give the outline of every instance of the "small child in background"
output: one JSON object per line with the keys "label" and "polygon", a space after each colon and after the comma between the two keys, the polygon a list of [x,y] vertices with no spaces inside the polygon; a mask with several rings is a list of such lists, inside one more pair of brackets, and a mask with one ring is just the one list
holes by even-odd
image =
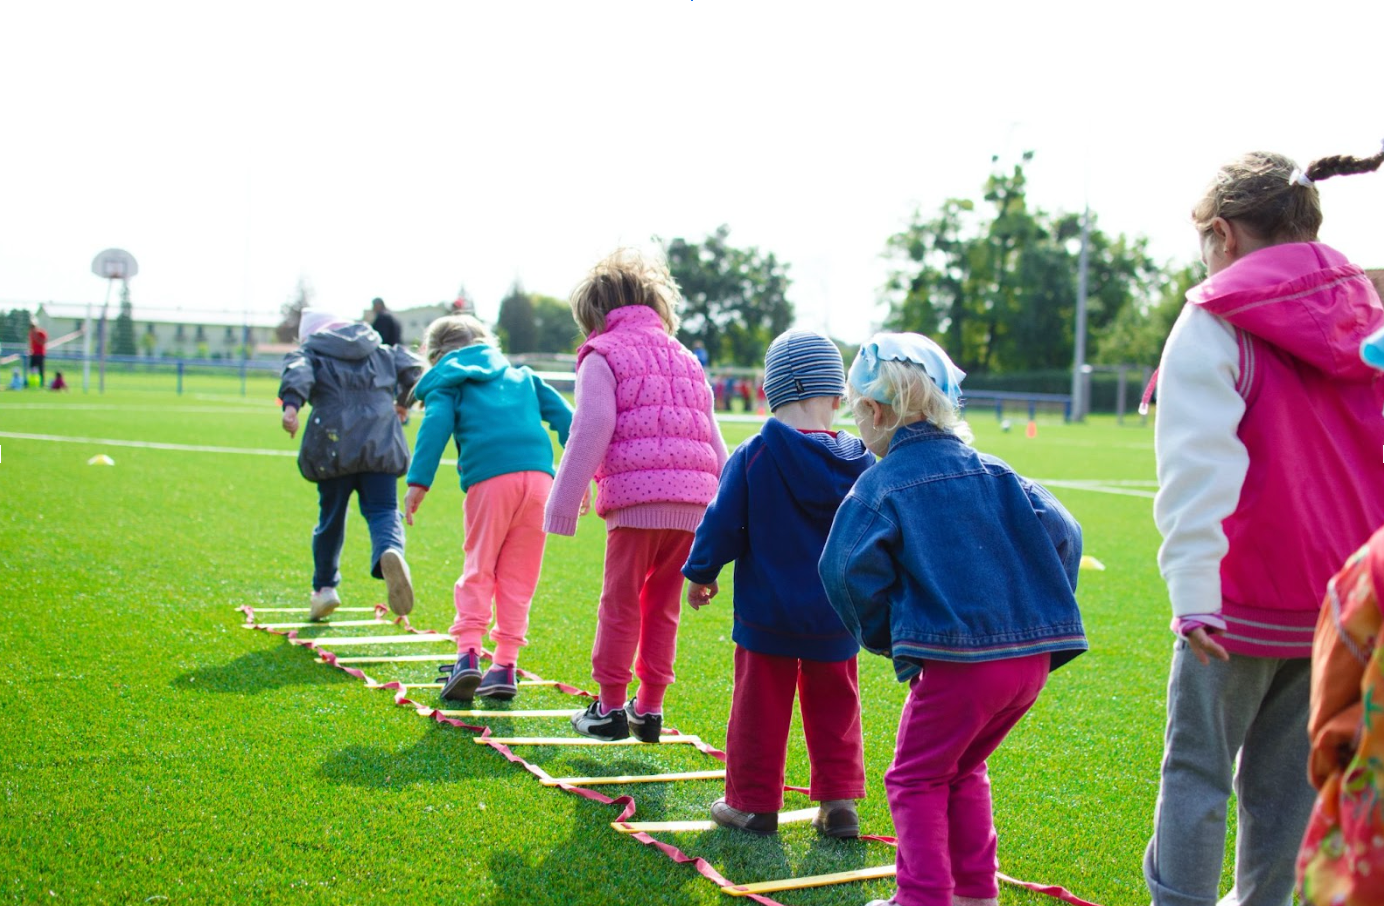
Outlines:
{"label": "small child in background", "polygon": [[8,388],[10,390],[21,390],[25,389],[24,381],[19,370],[14,370],[12,373],[12,378]]}
{"label": "small child in background", "polygon": [[62,371],[56,371],[55,376],[50,387],[51,391],[67,391],[69,387],[63,376]]}
{"label": "small child in background", "polygon": [[848,375],[848,398],[865,444],[882,459],[858,480],[838,511],[820,561],[820,574],[831,603],[865,649],[892,658],[897,678],[911,683],[885,785],[897,836],[897,893],[891,902],[908,906],[977,906],[997,903],[997,845],[986,760],[1037,699],[1050,673],[1088,648],[1074,595],[1081,552],[1081,527],[1043,487],[1016,474],[1005,462],[969,448],[970,430],[958,413],[962,374],[937,344],[922,335],[885,333],[864,343]]}
{"label": "small child in background", "polygon": [[[458,657],[443,685],[442,699],[468,702],[476,695],[510,701],[517,693],[516,667],[519,648],[525,646],[532,598],[540,576],[545,540],[543,517],[554,474],[552,444],[545,421],[565,446],[573,413],[566,401],[528,367],[512,367],[484,326],[472,316],[459,314],[436,319],[426,330],[422,351],[430,367],[414,388],[414,396],[425,404],[424,417],[418,432],[405,501],[405,514],[409,526],[432,484],[441,456],[450,440],[455,440],[459,453],[458,468],[464,500],[464,569],[454,586],[455,620],[449,632],[458,644]],[[481,643],[493,613],[494,617],[492,667],[482,676],[480,670]]]}
{"label": "small child in background", "polygon": [[401,615],[411,612],[414,594],[404,552],[404,534],[397,503],[397,478],[407,471],[410,453],[401,428],[405,400],[422,371],[422,361],[404,348],[383,345],[372,328],[323,310],[306,309],[300,314],[299,349],[285,356],[278,396],[283,404],[282,427],[293,437],[299,429],[299,411],[306,401],[313,405],[297,460],[301,475],[318,486],[320,515],[313,537],[314,574],[309,618],[319,621],[339,607],[340,557],[351,496],[357,493],[360,509],[368,524],[372,542],[371,575],[385,580],[390,610]]}
{"label": "small child in background", "polygon": [[1360,360],[1361,342],[1384,321],[1384,309],[1367,275],[1338,251],[1316,240],[1323,217],[1316,180],[1378,169],[1384,158],[1326,157],[1301,170],[1283,155],[1254,151],[1221,167],[1192,212],[1209,277],[1191,291],[1162,351],[1154,441],[1159,484],[1153,515],[1164,540],[1157,556],[1171,605],[1174,642],[1167,696],[1167,728],[1153,832],[1145,853],[1144,875],[1154,906],[1189,906],[1216,902],[1224,866],[1229,799],[1236,796],[1235,885],[1226,900],[1248,904],[1288,904],[1295,884],[1293,865],[1315,798],[1306,777],[1312,634],[1331,573],[1384,522],[1384,484],[1377,480],[1384,435],[1384,380]]}
{"label": "small child in background", "polygon": [[[662,729],[664,694],[672,682],[683,578],[680,572],[728,454],[714,417],[708,379],[696,357],[676,339],[678,289],[665,264],[623,249],[597,264],[571,295],[574,318],[587,337],[578,352],[574,420],[545,515],[545,530],[555,534],[574,535],[579,514],[585,513],[591,478],[597,479],[597,513],[607,521],[604,579],[592,656],[594,678],[600,686],[599,699],[572,717],[573,728],[582,735],[603,739],[627,739],[632,731],[641,741],[657,743]],[[632,664],[640,682],[636,699],[627,699]]]}
{"label": "small child in background", "polygon": [[866,788],[855,639],[832,608],[815,569],[841,500],[875,459],[857,437],[831,429],[846,387],[840,350],[825,336],[808,330],[792,330],[777,337],[766,352],[764,389],[772,417],[728,458],[716,497],[699,526],[683,575],[688,579],[687,602],[696,610],[718,594],[717,576],[725,565],[734,560],[734,685],[727,734],[726,795],[711,805],[712,820],[723,826],[765,835],[777,832],[795,690],[800,694],[803,727],[811,769],[810,799],[821,803],[814,827],[828,837],[857,837],[860,830],[855,800],[864,798]]}

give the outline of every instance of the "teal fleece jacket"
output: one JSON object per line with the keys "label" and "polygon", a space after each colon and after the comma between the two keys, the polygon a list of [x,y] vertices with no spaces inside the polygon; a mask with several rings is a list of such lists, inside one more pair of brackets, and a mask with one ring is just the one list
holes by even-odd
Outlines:
{"label": "teal fleece jacket", "polygon": [[463,490],[490,478],[514,472],[541,471],[554,475],[552,443],[543,421],[558,435],[559,443],[566,446],[573,413],[565,399],[527,367],[513,367],[502,353],[488,344],[477,343],[448,353],[416,383],[413,394],[426,406],[415,444],[414,457],[406,479],[411,486],[430,487],[448,440],[455,438],[459,452],[458,469]]}

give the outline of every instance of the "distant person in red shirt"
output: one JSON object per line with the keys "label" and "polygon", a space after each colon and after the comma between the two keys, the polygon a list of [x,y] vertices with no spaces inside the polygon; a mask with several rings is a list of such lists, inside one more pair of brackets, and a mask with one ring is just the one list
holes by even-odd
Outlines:
{"label": "distant person in red shirt", "polygon": [[57,371],[50,388],[53,391],[66,391],[70,388],[63,376],[62,372]]}
{"label": "distant person in red shirt", "polygon": [[28,370],[30,374],[37,369],[39,376],[39,386],[42,387],[46,383],[45,369],[44,365],[48,335],[35,321],[31,321],[29,336],[29,355]]}

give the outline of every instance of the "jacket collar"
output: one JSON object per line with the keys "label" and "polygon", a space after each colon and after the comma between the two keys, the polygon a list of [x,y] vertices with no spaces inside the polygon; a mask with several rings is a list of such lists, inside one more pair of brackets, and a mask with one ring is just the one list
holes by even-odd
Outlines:
{"label": "jacket collar", "polygon": [[912,424],[902,426],[896,430],[891,440],[888,452],[892,453],[897,448],[913,443],[931,440],[951,441],[965,445],[960,438],[950,432],[946,431],[927,421],[920,421]]}

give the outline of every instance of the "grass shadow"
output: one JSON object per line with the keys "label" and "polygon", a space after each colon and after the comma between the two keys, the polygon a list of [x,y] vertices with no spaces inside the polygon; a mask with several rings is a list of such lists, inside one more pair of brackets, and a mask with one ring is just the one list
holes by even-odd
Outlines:
{"label": "grass shadow", "polygon": [[295,646],[282,645],[245,653],[228,664],[201,668],[187,672],[170,681],[169,686],[179,691],[249,694],[296,685],[332,684],[357,681],[344,672],[316,663]]}
{"label": "grass shadow", "polygon": [[496,754],[473,742],[474,735],[442,724],[432,723],[429,731],[406,750],[359,745],[345,747],[323,762],[316,775],[328,783],[374,789],[397,790],[424,783],[438,783],[491,775],[503,764]]}

